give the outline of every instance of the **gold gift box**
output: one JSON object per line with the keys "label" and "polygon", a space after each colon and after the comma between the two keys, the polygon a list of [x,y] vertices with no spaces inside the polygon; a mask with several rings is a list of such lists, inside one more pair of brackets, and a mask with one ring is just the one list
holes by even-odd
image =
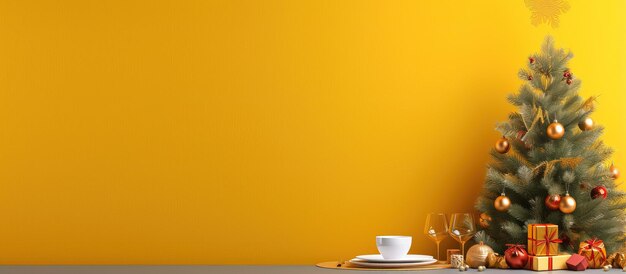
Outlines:
{"label": "gold gift box", "polygon": [[559,244],[561,241],[558,237],[558,226],[553,224],[532,224],[528,226],[528,251],[529,255],[540,256],[546,256],[555,255],[559,254]]}
{"label": "gold gift box", "polygon": [[588,262],[590,268],[600,268],[604,265],[607,258],[606,251],[602,240],[596,239],[594,238],[580,243],[579,250],[578,254],[585,256]]}
{"label": "gold gift box", "polygon": [[562,255],[546,256],[534,256],[530,255],[528,263],[526,267],[528,269],[538,271],[561,270],[568,269],[566,262],[572,255],[567,254],[560,254]]}

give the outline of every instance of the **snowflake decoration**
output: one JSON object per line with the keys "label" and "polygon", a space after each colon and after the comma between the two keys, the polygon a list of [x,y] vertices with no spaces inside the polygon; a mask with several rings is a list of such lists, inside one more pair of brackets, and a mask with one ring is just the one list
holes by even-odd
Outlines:
{"label": "snowflake decoration", "polygon": [[526,7],[531,11],[531,23],[536,26],[540,24],[545,23],[553,27],[553,28],[558,27],[559,23],[559,16],[567,12],[570,7],[569,3],[565,0],[525,0]]}

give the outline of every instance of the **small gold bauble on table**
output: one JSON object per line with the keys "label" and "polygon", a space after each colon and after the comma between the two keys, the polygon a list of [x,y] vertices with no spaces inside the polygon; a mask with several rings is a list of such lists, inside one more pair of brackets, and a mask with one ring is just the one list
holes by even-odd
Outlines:
{"label": "small gold bauble on table", "polygon": [[562,213],[569,214],[575,211],[576,207],[576,200],[567,193],[563,196],[559,205],[559,208]]}
{"label": "small gold bauble on table", "polygon": [[508,211],[511,205],[511,201],[510,200],[505,194],[506,193],[503,193],[495,199],[494,204],[495,209],[502,212]]}
{"label": "small gold bauble on table", "polygon": [[594,122],[593,121],[591,118],[588,117],[580,121],[578,125],[581,130],[583,131],[587,131],[593,129]]}
{"label": "small gold bauble on table", "polygon": [[503,137],[498,140],[495,145],[495,150],[499,153],[504,154],[508,152],[510,148],[510,144],[507,138],[503,136]]}
{"label": "small gold bauble on table", "polygon": [[607,272],[608,271],[611,269],[610,266],[611,265],[607,265],[603,266],[603,271]]}
{"label": "small gold bauble on table", "polygon": [[470,268],[476,268],[480,266],[485,266],[486,264],[487,255],[494,252],[492,248],[484,244],[481,240],[481,242],[477,244],[470,247],[466,253],[466,261]]}
{"label": "small gold bauble on table", "polygon": [[565,130],[562,124],[558,123],[557,119],[556,121],[555,119],[554,122],[549,125],[546,131],[547,134],[551,139],[556,140],[562,138],[565,132]]}
{"label": "small gold bauble on table", "polygon": [[482,272],[487,268],[484,266],[479,266],[478,268],[478,272]]}

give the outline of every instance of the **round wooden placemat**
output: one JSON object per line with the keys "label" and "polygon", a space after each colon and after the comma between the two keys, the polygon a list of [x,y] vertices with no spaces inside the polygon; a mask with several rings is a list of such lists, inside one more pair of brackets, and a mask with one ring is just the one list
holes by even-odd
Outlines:
{"label": "round wooden placemat", "polygon": [[324,262],[316,264],[317,267],[329,269],[344,270],[364,270],[369,271],[367,270],[382,271],[380,270],[389,271],[404,271],[427,270],[431,270],[440,269],[451,268],[451,265],[444,262],[441,262],[429,265],[408,267],[404,268],[377,268],[363,267],[354,265],[349,262],[344,263],[340,266],[336,266],[340,263],[337,261],[332,261],[328,262]]}

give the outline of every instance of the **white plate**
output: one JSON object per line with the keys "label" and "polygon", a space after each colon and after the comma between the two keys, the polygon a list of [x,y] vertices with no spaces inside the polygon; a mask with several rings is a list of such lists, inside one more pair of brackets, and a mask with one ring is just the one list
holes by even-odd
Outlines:
{"label": "white plate", "polygon": [[369,255],[360,255],[355,258],[360,259],[368,262],[385,263],[399,263],[416,262],[420,262],[433,260],[433,256],[425,255],[423,255],[409,254],[402,258],[398,259],[385,259],[379,254],[373,254]]}
{"label": "white plate", "polygon": [[393,268],[408,267],[426,265],[434,264],[438,261],[434,259],[427,261],[420,262],[398,263],[379,263],[369,262],[355,258],[355,259],[350,260],[349,262],[357,266],[369,267],[378,268]]}

